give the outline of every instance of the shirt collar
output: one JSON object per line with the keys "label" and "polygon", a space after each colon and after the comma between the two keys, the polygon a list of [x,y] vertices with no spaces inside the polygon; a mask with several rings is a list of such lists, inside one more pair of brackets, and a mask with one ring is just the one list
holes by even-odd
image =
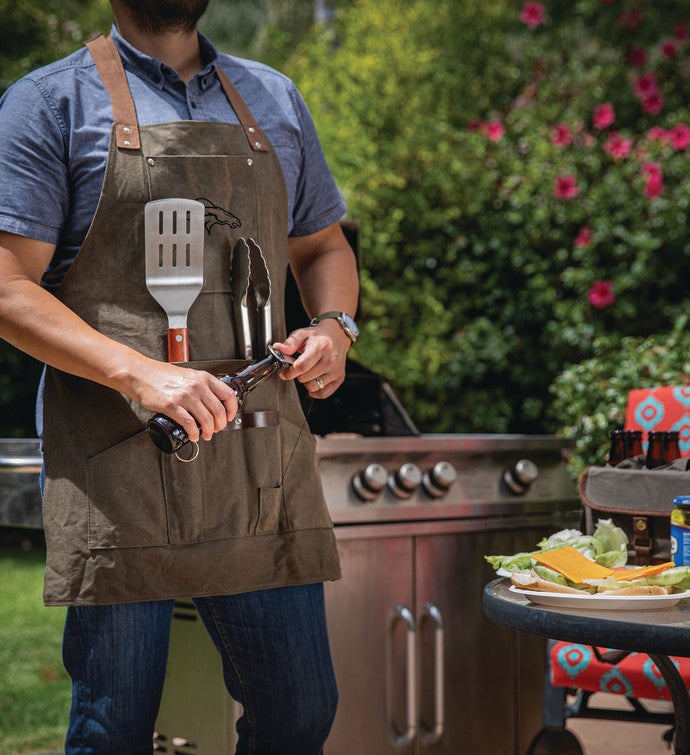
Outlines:
{"label": "shirt collar", "polygon": [[[120,54],[125,67],[140,76],[145,77],[160,89],[163,85],[165,77],[172,70],[162,62],[143,53],[129,43],[119,32],[115,23],[113,23],[111,33]],[[196,75],[202,79],[215,71],[219,56],[217,50],[206,36],[198,31],[200,50],[203,69]]]}

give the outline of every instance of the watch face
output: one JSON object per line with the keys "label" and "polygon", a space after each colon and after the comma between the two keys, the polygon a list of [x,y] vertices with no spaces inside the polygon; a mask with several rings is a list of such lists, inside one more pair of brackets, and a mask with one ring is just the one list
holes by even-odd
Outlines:
{"label": "watch face", "polygon": [[339,319],[341,326],[348,334],[353,341],[358,337],[359,333],[358,327],[352,317],[347,313],[343,312],[338,319]]}

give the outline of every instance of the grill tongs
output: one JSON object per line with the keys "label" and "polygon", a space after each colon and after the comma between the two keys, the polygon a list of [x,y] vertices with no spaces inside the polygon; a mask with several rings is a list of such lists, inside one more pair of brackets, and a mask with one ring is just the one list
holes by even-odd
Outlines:
{"label": "grill tongs", "polygon": [[240,238],[232,253],[231,272],[231,284],[232,302],[237,341],[240,358],[253,359],[253,349],[249,313],[249,302],[251,267],[250,251],[245,238]]}
{"label": "grill tongs", "polygon": [[255,240],[249,237],[248,242],[250,258],[250,283],[254,296],[257,318],[257,353],[265,353],[272,342],[272,330],[270,297],[271,291],[270,278],[267,263],[260,247]]}
{"label": "grill tongs", "polygon": [[236,333],[240,356],[250,360],[255,353],[265,353],[272,340],[271,308],[270,301],[271,286],[267,264],[260,247],[254,239],[240,238],[233,252],[231,268],[231,288],[233,300],[233,309]]}

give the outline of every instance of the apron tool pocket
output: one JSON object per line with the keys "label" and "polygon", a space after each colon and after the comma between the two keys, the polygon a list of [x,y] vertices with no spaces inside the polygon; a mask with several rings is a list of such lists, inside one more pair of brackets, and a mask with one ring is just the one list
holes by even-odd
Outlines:
{"label": "apron tool pocket", "polygon": [[295,425],[282,417],[280,425],[282,452],[282,483],[289,528],[293,530],[308,529],[333,526],[326,506],[319,474],[315,470],[315,449],[316,441],[308,427]]}
{"label": "apron tool pocket", "polygon": [[222,431],[215,434],[210,442],[200,442],[199,457],[192,463],[182,463],[174,457],[165,457],[163,469],[170,542],[178,544],[246,537],[250,536],[262,527],[272,527],[279,515],[273,510],[274,499],[268,490],[279,487],[280,457],[278,442],[278,428],[274,426]]}
{"label": "apron tool pocket", "polygon": [[151,441],[146,432],[140,432],[87,460],[86,474],[88,517],[88,545],[89,549],[158,546],[167,544],[168,536],[160,463],[160,454]]}

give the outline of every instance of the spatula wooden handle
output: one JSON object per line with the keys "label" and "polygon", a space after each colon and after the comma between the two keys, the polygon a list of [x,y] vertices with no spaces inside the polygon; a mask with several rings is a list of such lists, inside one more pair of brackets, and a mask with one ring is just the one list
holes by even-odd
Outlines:
{"label": "spatula wooden handle", "polygon": [[189,362],[188,328],[170,328],[168,331],[168,358],[170,362]]}

